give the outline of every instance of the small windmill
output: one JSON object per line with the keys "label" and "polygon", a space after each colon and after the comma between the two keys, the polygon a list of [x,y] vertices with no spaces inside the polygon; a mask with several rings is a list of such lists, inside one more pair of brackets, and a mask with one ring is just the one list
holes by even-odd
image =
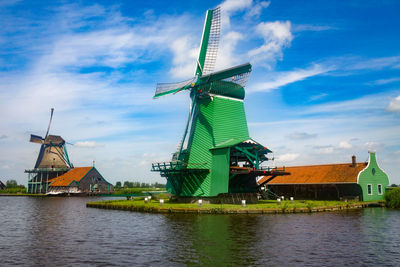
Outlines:
{"label": "small windmill", "polygon": [[41,144],[39,154],[34,168],[57,168],[64,169],[71,168],[72,166],[69,160],[68,154],[66,148],[66,143],[64,139],[60,136],[54,135],[49,135],[49,131],[51,126],[52,119],[54,111],[54,108],[51,108],[51,112],[50,119],[46,133],[44,138],[40,136],[31,134],[30,142],[37,143]]}
{"label": "small windmill", "polygon": [[265,154],[272,152],[251,139],[249,135],[243,102],[245,95],[244,87],[247,81],[252,68],[250,63],[244,64],[217,72],[213,72],[218,50],[221,21],[220,8],[207,11],[201,44],[194,77],[185,81],[177,83],[158,83],[154,98],[189,90],[191,101],[188,118],[182,139],[177,152],[173,154],[171,162],[165,163],[154,163],[151,171],[158,171],[162,176],[167,178],[167,186],[175,196],[198,197],[210,197],[226,193],[235,193],[250,192],[257,190],[256,177],[266,170],[260,170],[260,164],[268,159]]}

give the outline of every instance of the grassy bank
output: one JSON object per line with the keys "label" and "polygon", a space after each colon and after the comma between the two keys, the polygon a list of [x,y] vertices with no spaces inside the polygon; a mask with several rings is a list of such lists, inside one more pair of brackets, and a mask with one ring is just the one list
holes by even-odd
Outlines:
{"label": "grassy bank", "polygon": [[248,204],[244,207],[240,205],[226,204],[204,204],[200,207],[198,204],[180,203],[169,202],[169,200],[165,200],[163,205],[160,205],[159,200],[153,200],[146,204],[143,199],[135,199],[133,200],[117,200],[94,202],[87,203],[87,207],[122,210],[167,213],[222,213],[260,213],[301,213],[325,211],[331,211],[355,209],[359,209],[370,205],[372,203],[366,202],[352,202],[330,201],[302,201],[298,200],[293,202],[289,201],[283,201],[279,206],[275,200],[262,200],[255,204]]}
{"label": "grassy bank", "polygon": [[0,190],[0,194],[21,194],[26,193],[26,188],[23,188],[17,187],[15,188],[10,188],[2,189]]}
{"label": "grassy bank", "polygon": [[392,208],[400,208],[400,187],[395,187],[397,188],[393,188],[390,190],[386,191],[385,195],[386,205],[387,207]]}
{"label": "grassy bank", "polygon": [[140,194],[144,192],[153,191],[165,191],[165,188],[121,188],[119,189],[114,189],[114,192],[113,190],[112,195],[129,195]]}
{"label": "grassy bank", "polygon": [[47,195],[43,194],[35,194],[21,193],[17,192],[19,193],[0,193],[0,197],[3,196],[25,196],[40,197],[44,197]]}

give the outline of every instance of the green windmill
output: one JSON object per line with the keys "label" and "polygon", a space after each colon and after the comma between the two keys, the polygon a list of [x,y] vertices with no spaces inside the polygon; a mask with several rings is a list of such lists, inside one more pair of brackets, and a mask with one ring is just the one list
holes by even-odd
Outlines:
{"label": "green windmill", "polygon": [[258,191],[256,180],[258,176],[271,175],[271,178],[285,173],[276,169],[259,167],[261,163],[268,160],[267,154],[273,152],[250,138],[244,108],[245,86],[252,67],[250,63],[244,64],[217,72],[212,72],[215,64],[218,49],[220,30],[220,7],[207,11],[199,55],[196,66],[195,76],[188,80],[177,83],[158,83],[154,98],[176,93],[186,90],[190,91],[191,104],[187,124],[178,151],[174,153],[171,162],[152,163],[152,171],[160,172],[161,176],[167,178],[167,188],[174,195],[180,197],[214,197],[221,194],[244,193],[253,193]]}

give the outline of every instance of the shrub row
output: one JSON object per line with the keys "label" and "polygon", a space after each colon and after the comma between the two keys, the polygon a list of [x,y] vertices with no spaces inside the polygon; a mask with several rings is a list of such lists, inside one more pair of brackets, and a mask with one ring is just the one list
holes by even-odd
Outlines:
{"label": "shrub row", "polygon": [[392,189],[387,191],[385,195],[386,205],[387,207],[392,208],[400,208],[400,188],[398,187]]}

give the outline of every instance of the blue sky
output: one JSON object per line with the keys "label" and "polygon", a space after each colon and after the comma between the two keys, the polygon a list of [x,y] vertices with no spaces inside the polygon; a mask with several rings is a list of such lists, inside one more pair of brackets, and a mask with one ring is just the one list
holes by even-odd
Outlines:
{"label": "blue sky", "polygon": [[97,169],[111,182],[133,180],[147,182],[164,181],[157,173],[150,173],[151,162],[169,160],[181,138],[189,107],[189,98],[186,92],[152,100],[156,83],[179,81],[192,77],[194,71],[206,10],[222,5],[222,33],[216,68],[220,69],[247,62],[254,64],[246,90],[245,106],[251,137],[274,151],[275,166],[349,162],[353,153],[360,162],[368,159],[368,150],[375,150],[381,167],[387,172],[392,183],[400,183],[400,21],[398,17],[400,6],[399,1],[274,1],[228,0],[219,2],[211,1],[149,1],[145,3],[129,1],[0,1],[0,180],[15,179],[21,183],[26,183],[25,169],[33,168],[40,145],[28,142],[30,133],[45,135],[51,106],[55,108],[51,133],[60,135],[75,146],[68,147],[71,160],[75,166],[89,166],[95,160]]}

